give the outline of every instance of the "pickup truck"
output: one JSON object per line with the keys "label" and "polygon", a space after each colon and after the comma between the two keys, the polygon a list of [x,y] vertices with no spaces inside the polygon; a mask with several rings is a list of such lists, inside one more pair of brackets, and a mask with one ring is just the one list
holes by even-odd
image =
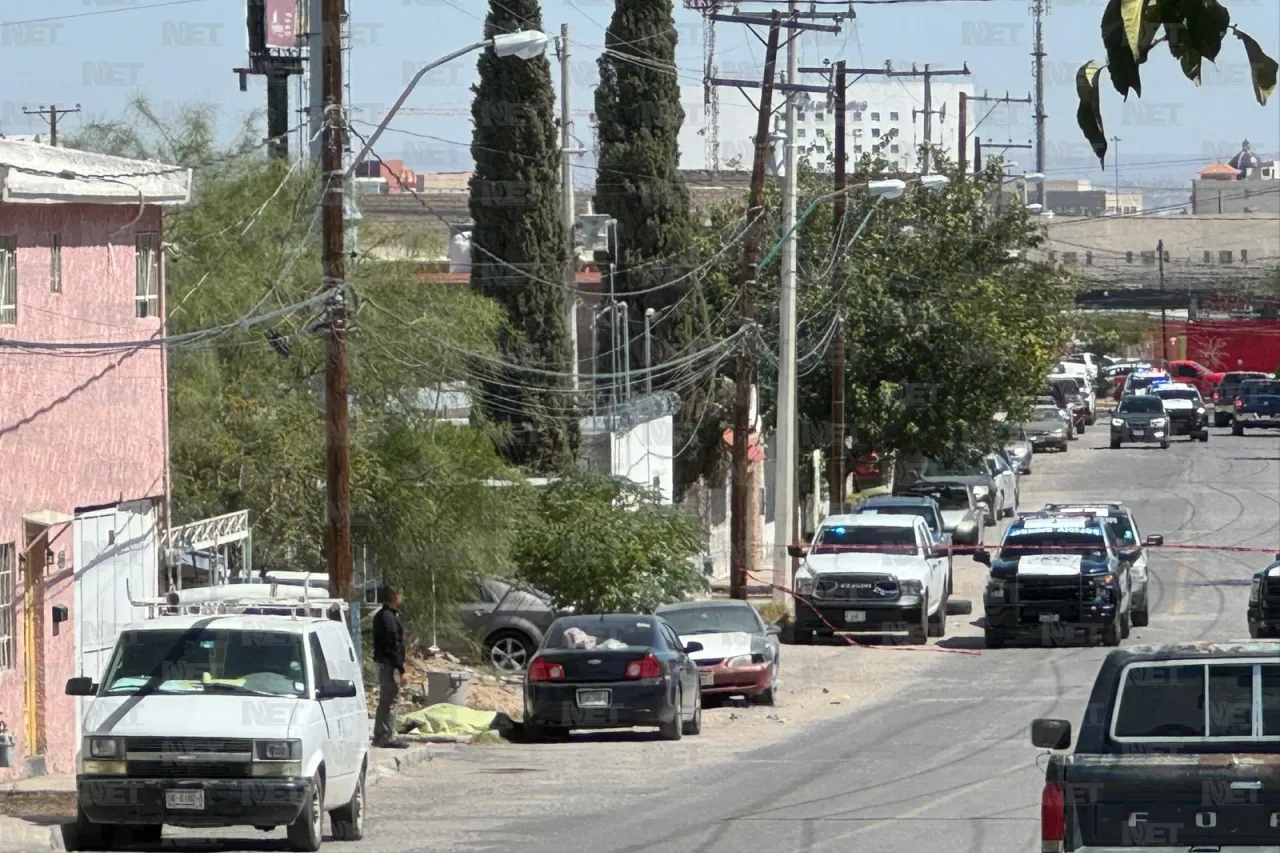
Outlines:
{"label": "pickup truck", "polygon": [[1232,403],[1239,394],[1240,387],[1244,382],[1253,379],[1270,379],[1272,375],[1259,371],[1237,371],[1226,373],[1221,382],[1214,390],[1212,396],[1214,407],[1214,427],[1226,427],[1232,422]]}
{"label": "pickup truck", "polygon": [[1277,554],[1274,562],[1254,574],[1247,608],[1247,620],[1250,637],[1256,639],[1271,639],[1280,638],[1280,554]]}
{"label": "pickup truck", "polygon": [[1275,745],[1280,733],[1280,647],[1273,641],[1231,641],[1131,647],[1110,652],[1100,667],[1072,752],[1072,723],[1059,719],[1036,719],[1031,726],[1032,745],[1050,750],[1041,800],[1041,850],[1045,853],[1167,853],[1173,850],[1230,853],[1276,851],[1280,842],[1280,759]]}
{"label": "pickup truck", "polygon": [[1243,436],[1246,428],[1280,428],[1280,380],[1274,379],[1248,380],[1241,384],[1239,394],[1234,401],[1234,408],[1232,422],[1232,435]]}
{"label": "pickup truck", "polygon": [[870,514],[828,515],[816,532],[811,547],[789,546],[790,557],[804,559],[795,576],[794,643],[811,644],[815,635],[829,637],[839,633],[906,633],[909,643],[924,644],[928,638],[945,636],[948,589],[950,585],[950,548],[937,545],[923,517]]}
{"label": "pickup truck", "polygon": [[981,533],[988,510],[987,505],[975,499],[972,488],[963,483],[932,480],[897,486],[893,496],[906,498],[917,497],[928,498],[936,504],[941,514],[944,533],[950,536],[952,551],[970,552],[980,544]]}

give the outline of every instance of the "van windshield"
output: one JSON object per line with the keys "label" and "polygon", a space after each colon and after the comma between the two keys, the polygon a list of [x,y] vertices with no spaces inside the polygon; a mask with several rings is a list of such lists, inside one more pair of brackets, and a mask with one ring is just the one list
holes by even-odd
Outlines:
{"label": "van windshield", "polygon": [[101,694],[163,693],[167,694],[236,693],[264,695],[303,696],[307,694],[308,682],[302,638],[299,634],[265,631],[247,631],[194,627],[189,629],[130,631],[120,637],[102,683]]}

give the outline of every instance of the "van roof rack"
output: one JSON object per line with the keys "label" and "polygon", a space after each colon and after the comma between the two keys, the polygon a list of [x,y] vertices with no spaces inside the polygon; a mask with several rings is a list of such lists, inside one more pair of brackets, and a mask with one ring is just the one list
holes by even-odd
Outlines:
{"label": "van roof rack", "polygon": [[191,588],[184,590],[173,590],[160,597],[148,599],[134,600],[126,582],[126,591],[133,606],[147,609],[149,619],[177,616],[247,615],[286,616],[293,618],[345,618],[350,609],[347,601],[326,595],[316,596],[308,595],[310,587],[279,584],[275,583]]}

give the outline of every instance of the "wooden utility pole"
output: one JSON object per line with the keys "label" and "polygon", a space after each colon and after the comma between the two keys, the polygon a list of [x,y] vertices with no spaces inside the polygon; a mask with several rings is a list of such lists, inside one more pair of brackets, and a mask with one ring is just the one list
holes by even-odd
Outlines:
{"label": "wooden utility pole", "polygon": [[833,274],[832,287],[836,303],[836,326],[832,349],[831,386],[831,441],[828,453],[828,480],[830,513],[834,515],[843,511],[845,494],[845,423],[845,348],[843,259],[838,256],[843,238],[846,209],[846,170],[845,153],[846,99],[847,93],[846,64],[843,60],[836,63],[834,119],[835,127],[834,182],[834,230],[833,251],[837,253]]}
{"label": "wooden utility pole", "polygon": [[[1046,166],[1045,138],[1046,128],[1044,77],[1044,64],[1045,54],[1043,38],[1043,17],[1045,13],[1046,0],[1033,0],[1032,5],[1034,24],[1034,47],[1033,51],[1035,86],[1035,94],[1036,172],[1044,174]],[[1045,181],[1038,181],[1037,200],[1044,210],[1046,203],[1046,194]]]}
{"label": "wooden utility pole", "polygon": [[[751,401],[757,374],[751,337],[744,341],[737,361],[733,426],[731,505],[731,563],[730,594],[733,598],[746,599],[748,574],[751,566],[753,502],[751,498],[751,473],[749,453],[752,426]],[[757,286],[757,269],[763,222],[763,197],[766,159],[770,143],[770,124],[781,18],[776,9],[771,18],[761,90],[748,209],[748,228],[744,241],[744,267],[741,284],[742,313],[744,325],[754,324],[754,292]]]}
{"label": "wooden utility pole", "polygon": [[959,96],[958,114],[957,118],[958,126],[958,138],[957,161],[961,169],[961,175],[967,176],[969,172],[969,164],[967,154],[967,117],[968,97],[967,93],[962,91]]}
{"label": "wooden utility pole", "polygon": [[1158,240],[1157,255],[1159,275],[1161,322],[1162,354],[1166,369],[1168,365],[1168,351],[1169,339],[1167,331],[1167,315],[1165,295],[1164,258],[1163,240]]}
{"label": "wooden utility pole", "polygon": [[327,522],[325,547],[330,585],[335,597],[351,601],[353,564],[350,491],[349,384],[345,292],[344,221],[345,214],[344,173],[345,124],[342,100],[342,55],[341,34],[344,0],[323,0],[322,23],[324,37],[323,82],[325,112],[324,116],[322,166],[326,183],[323,201],[322,238],[324,289],[328,294],[325,346],[325,401]]}
{"label": "wooden utility pole", "polygon": [[30,110],[24,107],[23,115],[41,115],[46,121],[50,129],[49,142],[51,147],[57,147],[57,131],[59,119],[63,116],[80,112],[80,105],[78,102],[73,109],[65,109],[59,110],[53,103],[46,108],[43,104],[36,110]]}
{"label": "wooden utility pole", "polygon": [[[961,120],[967,127],[967,118],[964,112],[968,103],[983,103],[1002,104],[1024,103],[1030,105],[1034,102],[1030,95],[1024,99],[1012,99],[1008,93],[1003,97],[989,97],[984,90],[983,96],[968,96],[963,93],[961,95],[962,113]],[[981,172],[981,139],[977,135],[978,129],[991,111],[990,110],[985,116],[974,124],[972,131],[975,137],[974,149],[975,153],[974,174]],[[961,150],[961,159],[964,159],[966,132],[962,132]]]}

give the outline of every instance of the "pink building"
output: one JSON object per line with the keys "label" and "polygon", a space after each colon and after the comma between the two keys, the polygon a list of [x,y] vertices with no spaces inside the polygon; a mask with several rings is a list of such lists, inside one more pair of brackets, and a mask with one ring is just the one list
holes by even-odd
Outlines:
{"label": "pink building", "polygon": [[121,626],[135,618],[128,597],[158,592],[158,539],[165,520],[168,489],[168,418],[165,352],[158,342],[165,332],[160,208],[188,203],[192,189],[190,170],[0,138],[0,719],[14,743],[12,766],[0,769],[0,781],[38,774],[74,772],[82,700],[64,695],[65,679],[74,675],[99,676]]}

